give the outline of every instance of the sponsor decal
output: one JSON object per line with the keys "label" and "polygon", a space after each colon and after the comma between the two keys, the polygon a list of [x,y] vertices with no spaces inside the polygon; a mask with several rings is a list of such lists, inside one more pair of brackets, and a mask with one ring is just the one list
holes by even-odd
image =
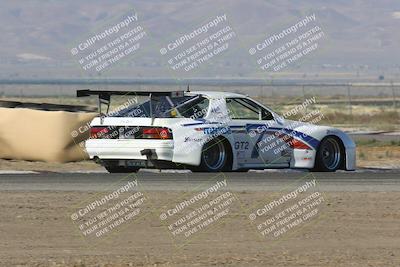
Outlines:
{"label": "sponsor decal", "polygon": [[186,137],[184,138],[184,142],[202,142],[203,140],[204,139],[200,138]]}
{"label": "sponsor decal", "polygon": [[231,133],[231,131],[229,127],[205,127],[207,128],[203,128],[203,130],[204,134],[208,134],[212,135],[217,134],[227,134]]}

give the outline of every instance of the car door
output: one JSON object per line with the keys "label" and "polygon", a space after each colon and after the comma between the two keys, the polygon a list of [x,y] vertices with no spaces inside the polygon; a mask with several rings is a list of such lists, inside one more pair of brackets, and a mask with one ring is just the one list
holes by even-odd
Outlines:
{"label": "car door", "polygon": [[[227,98],[226,102],[228,113],[231,119],[231,127],[234,138],[234,153],[236,153],[237,160],[240,167],[262,168],[281,166],[287,166],[289,161],[288,157],[282,157],[282,151],[280,151],[280,147],[283,143],[279,136],[279,131],[281,127],[274,119],[273,114],[269,111],[248,98]],[[283,154],[287,152],[284,148]]]}

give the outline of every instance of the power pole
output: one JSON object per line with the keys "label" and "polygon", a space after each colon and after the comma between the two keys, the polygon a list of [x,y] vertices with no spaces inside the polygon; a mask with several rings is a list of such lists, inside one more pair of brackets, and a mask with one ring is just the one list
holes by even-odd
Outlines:
{"label": "power pole", "polygon": [[392,80],[391,82],[392,93],[393,99],[393,107],[396,111],[397,106],[396,99],[395,88]]}
{"label": "power pole", "polygon": [[348,102],[349,114],[351,118],[352,123],[353,121],[352,106],[351,90],[350,87],[352,85],[348,84],[347,87],[348,98]]}

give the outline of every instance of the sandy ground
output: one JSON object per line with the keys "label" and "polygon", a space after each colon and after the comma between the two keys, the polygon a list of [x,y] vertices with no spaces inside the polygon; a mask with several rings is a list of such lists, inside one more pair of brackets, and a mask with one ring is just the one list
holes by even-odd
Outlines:
{"label": "sandy ground", "polygon": [[85,161],[64,163],[48,162],[31,161],[15,160],[8,160],[0,159],[0,170],[4,171],[8,170],[19,171],[29,171],[52,172],[63,172],[86,171],[105,171],[105,169],[101,166],[92,161]]}
{"label": "sandy ground", "polygon": [[325,200],[320,208],[321,212],[317,218],[313,218],[292,231],[276,239],[267,239],[261,236],[248,217],[248,210],[254,205],[261,205],[272,192],[233,192],[237,201],[233,203],[230,213],[221,219],[215,227],[206,228],[189,238],[176,239],[171,237],[167,227],[159,218],[161,211],[168,207],[173,207],[185,192],[143,192],[149,201],[142,205],[142,216],[128,222],[120,228],[113,229],[112,234],[98,238],[83,237],[71,219],[71,213],[88,202],[88,198],[99,198],[94,192],[60,192],[42,191],[36,192],[2,191],[0,195],[0,266],[178,266],[400,266],[400,192],[336,192],[324,193]]}

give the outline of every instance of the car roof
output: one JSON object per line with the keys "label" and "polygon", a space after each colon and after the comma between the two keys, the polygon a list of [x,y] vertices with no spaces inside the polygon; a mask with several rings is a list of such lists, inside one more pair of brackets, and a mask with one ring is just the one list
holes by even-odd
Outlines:
{"label": "car roof", "polygon": [[240,97],[242,98],[247,96],[241,94],[228,92],[218,91],[194,91],[189,93],[185,93],[187,94],[191,94],[196,95],[200,94],[211,98],[227,98],[236,97]]}

